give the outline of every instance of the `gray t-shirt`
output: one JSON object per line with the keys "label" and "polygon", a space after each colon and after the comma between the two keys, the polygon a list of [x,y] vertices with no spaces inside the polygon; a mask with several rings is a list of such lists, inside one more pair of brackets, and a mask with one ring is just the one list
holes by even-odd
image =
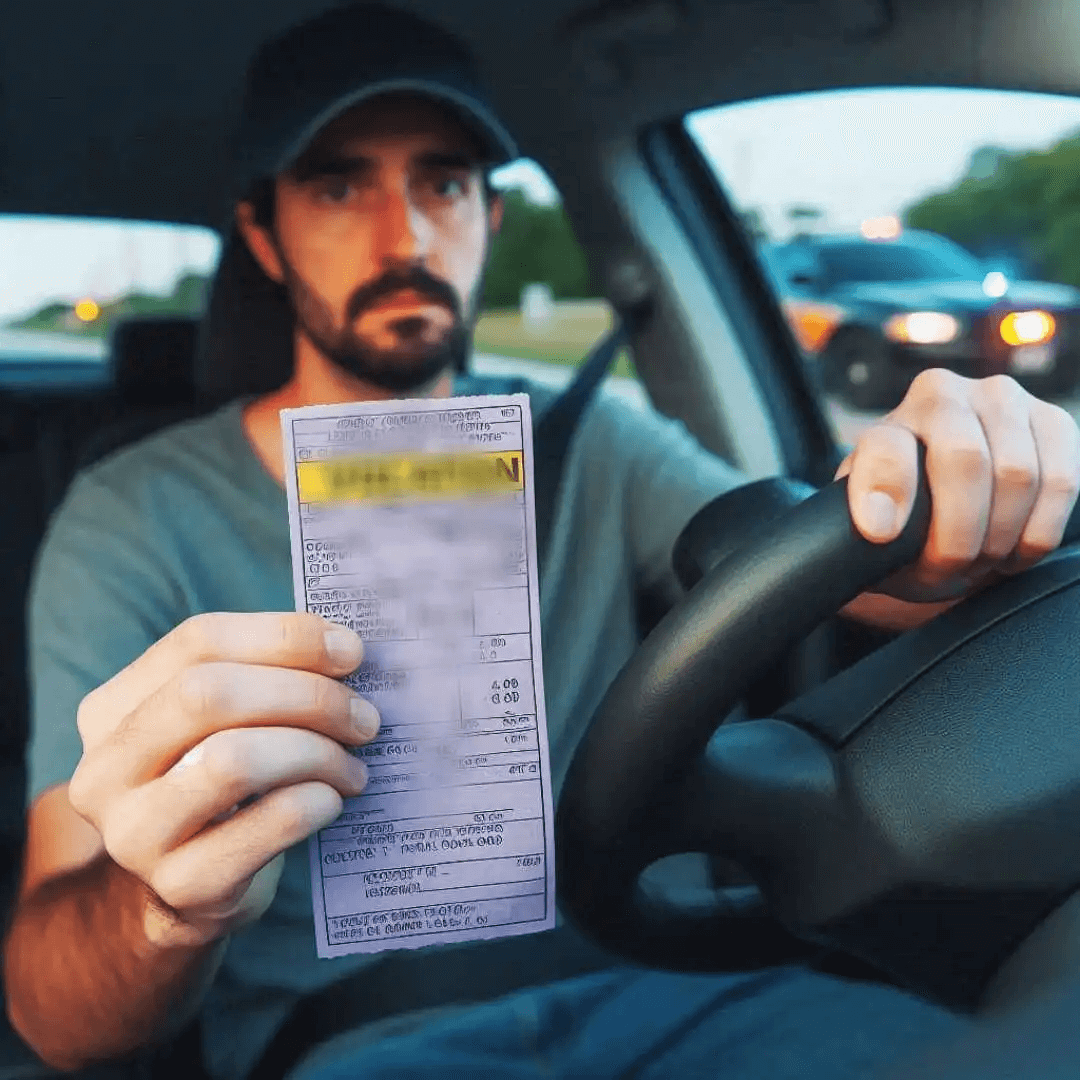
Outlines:
{"label": "gray t-shirt", "polygon": [[[208,416],[169,428],[107,458],[77,477],[50,527],[38,561],[31,593],[29,634],[32,701],[29,798],[70,778],[82,754],[75,718],[80,700],[189,616],[209,611],[293,611],[287,497],[254,455],[242,429],[242,401]],[[614,676],[636,647],[635,591],[638,586],[679,594],[670,563],[673,542],[692,515],[711,499],[741,482],[740,474],[696,443],[682,424],[632,406],[605,389],[588,408],[571,446],[539,581],[545,689],[554,786],[557,795],[579,737]],[[364,955],[322,961],[316,957],[307,843],[289,849],[276,899],[258,923],[233,937],[203,1014],[208,1064],[218,1080],[236,1080],[250,1069],[297,999],[372,962]],[[483,393],[491,387],[475,377],[462,377],[454,393]],[[529,384],[535,414],[549,402],[553,391]]]}

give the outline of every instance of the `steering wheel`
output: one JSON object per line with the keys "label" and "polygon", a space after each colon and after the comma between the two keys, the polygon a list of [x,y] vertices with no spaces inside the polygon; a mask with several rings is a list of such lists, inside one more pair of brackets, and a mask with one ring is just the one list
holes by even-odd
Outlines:
{"label": "steering wheel", "polygon": [[[992,984],[1031,941],[1021,978],[998,979],[997,1004],[1059,974],[1063,935],[1080,941],[1080,843],[1080,559],[1080,508],[1073,513],[1061,548],[1028,571],[996,585],[887,645],[768,718],[722,723],[761,672],[851,599],[917,558],[929,531],[930,495],[921,461],[922,482],[908,524],[896,541],[880,546],[861,538],[848,513],[846,478],[814,493],[784,481],[763,481],[723,496],[690,522],[677,550],[676,568],[684,579],[701,577],[623,668],[590,722],[563,787],[556,820],[556,865],[561,905],[571,921],[610,950],[647,965],[680,970],[743,970],[799,960],[830,948],[854,955],[913,991],[954,1008],[970,1009],[994,996]],[[718,891],[700,903],[649,892],[639,879],[651,862],[688,851],[731,859],[747,872],[754,888]]]}

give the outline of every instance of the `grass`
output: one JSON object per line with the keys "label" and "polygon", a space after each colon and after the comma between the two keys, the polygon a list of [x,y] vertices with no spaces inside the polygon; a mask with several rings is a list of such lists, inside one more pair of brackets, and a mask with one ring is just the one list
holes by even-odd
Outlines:
{"label": "grass", "polygon": [[[482,352],[572,366],[578,366],[596,343],[612,328],[611,309],[601,301],[556,305],[551,317],[539,326],[526,324],[517,310],[492,311],[484,313],[478,319],[475,335],[475,350]],[[636,377],[629,355],[623,349],[616,358],[611,371],[617,376]]]}

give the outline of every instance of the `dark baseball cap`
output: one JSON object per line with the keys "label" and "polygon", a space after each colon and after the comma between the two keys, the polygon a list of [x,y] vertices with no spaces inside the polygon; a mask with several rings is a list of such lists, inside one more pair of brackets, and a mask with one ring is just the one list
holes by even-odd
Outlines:
{"label": "dark baseball cap", "polygon": [[358,103],[389,93],[408,92],[432,98],[449,108],[477,138],[485,156],[484,167],[496,167],[519,156],[513,137],[495,115],[480,84],[473,59],[462,43],[443,29],[402,10],[380,4],[339,5],[267,42],[257,53],[249,69],[235,147],[237,178],[242,192],[254,181],[277,175],[289,167],[327,124]]}

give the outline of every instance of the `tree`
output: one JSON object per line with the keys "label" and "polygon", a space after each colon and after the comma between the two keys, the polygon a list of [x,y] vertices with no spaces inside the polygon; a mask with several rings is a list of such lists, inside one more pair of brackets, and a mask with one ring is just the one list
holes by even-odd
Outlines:
{"label": "tree", "polygon": [[[980,257],[1005,256],[1019,261],[1032,274],[1080,287],[1080,134],[1064,140],[1049,150],[1007,154],[988,147],[974,155],[972,174],[948,191],[934,194],[909,208],[904,214],[907,226],[939,233],[958,242]],[[992,157],[996,160],[993,169],[985,167]]]}
{"label": "tree", "polygon": [[[585,255],[576,239],[563,206],[545,206],[532,202],[521,190],[512,189],[504,193],[504,215],[501,230],[493,242],[481,303],[483,309],[518,307],[523,286],[533,283],[547,283],[556,299],[592,298],[601,295],[592,277]],[[139,315],[200,314],[204,305],[209,279],[190,272],[179,279],[168,296],[152,296],[133,293],[102,304],[100,317],[80,328],[81,333],[98,336],[106,334],[117,320]],[[71,304],[51,304],[11,325],[35,329],[70,330]]]}
{"label": "tree", "polygon": [[807,205],[791,205],[787,211],[787,217],[792,221],[810,221],[815,222],[824,219],[824,212],[821,208]]}
{"label": "tree", "polygon": [[968,170],[965,178],[979,180],[983,180],[991,178],[1003,162],[1014,155],[1010,152],[1002,148],[994,146],[986,146],[974,151],[969,162]]}
{"label": "tree", "polygon": [[547,283],[556,299],[587,298],[599,296],[583,251],[574,235],[563,206],[543,206],[532,202],[521,190],[511,189],[504,194],[504,215],[500,232],[493,243],[481,303],[484,309],[517,307],[522,288],[529,283]]}
{"label": "tree", "polygon": [[786,211],[786,216],[792,224],[795,236],[806,235],[813,235],[815,231],[820,229],[825,222],[827,214],[820,208],[813,205],[790,205]]}
{"label": "tree", "polygon": [[190,272],[181,277],[177,282],[173,292],[173,298],[178,308],[190,312],[201,312],[205,306],[208,295],[210,281],[208,277],[196,273]]}
{"label": "tree", "polygon": [[65,317],[72,313],[72,304],[54,303],[47,304],[24,318],[14,321],[10,324],[14,329],[37,330],[52,330],[61,326]]}
{"label": "tree", "polygon": [[180,277],[170,293],[158,296],[141,293],[131,293],[101,304],[98,317],[82,326],[73,320],[73,307],[72,303],[52,302],[9,325],[18,329],[68,332],[75,330],[89,336],[105,336],[118,321],[140,316],[175,315],[199,316],[203,310],[209,279],[199,274],[190,272]]}

